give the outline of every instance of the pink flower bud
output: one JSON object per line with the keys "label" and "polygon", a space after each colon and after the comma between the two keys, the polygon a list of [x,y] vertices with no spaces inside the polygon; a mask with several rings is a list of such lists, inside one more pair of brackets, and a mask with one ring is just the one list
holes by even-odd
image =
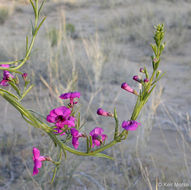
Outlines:
{"label": "pink flower bud", "polygon": [[134,77],[133,75],[133,80],[134,80],[141,83],[141,79],[139,79],[139,78],[136,74]]}
{"label": "pink flower bud", "polygon": [[158,59],[156,58],[154,58],[153,61],[155,63],[157,63]]}
{"label": "pink flower bud", "polygon": [[97,114],[102,116],[106,116],[113,117],[113,114],[109,112],[107,112],[101,108],[100,107],[97,111]]}
{"label": "pink flower bud", "polygon": [[129,121],[123,121],[122,125],[122,129],[123,128],[128,131],[132,131],[136,130],[139,125],[142,125],[136,121],[132,120]]}
{"label": "pink flower bud", "polygon": [[144,83],[148,83],[149,81],[150,80],[146,78],[145,80],[144,78]]}
{"label": "pink flower bud", "polygon": [[138,93],[133,89],[125,82],[123,84],[122,82],[121,88],[127,91],[136,95],[138,95]]}
{"label": "pink flower bud", "polygon": [[25,81],[26,81],[28,74],[27,73],[23,73],[22,76]]}

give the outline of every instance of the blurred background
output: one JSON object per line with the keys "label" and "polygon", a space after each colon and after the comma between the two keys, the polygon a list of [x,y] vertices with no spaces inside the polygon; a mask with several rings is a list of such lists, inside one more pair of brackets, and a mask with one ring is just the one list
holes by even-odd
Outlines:
{"label": "blurred background", "polygon": [[[97,116],[96,112],[99,107],[112,112],[116,106],[120,122],[130,119],[133,107],[136,99],[133,95],[121,90],[120,85],[125,81],[138,91],[139,87],[131,78],[135,75],[140,75],[139,68],[146,66],[150,72],[152,68],[151,61],[152,50],[149,43],[153,43],[153,26],[164,22],[166,32],[165,37],[166,47],[163,54],[159,68],[166,73],[159,83],[151,98],[142,111],[138,119],[142,124],[137,131],[130,133],[126,141],[118,144],[105,152],[114,157],[114,161],[98,158],[86,158],[68,154],[67,159],[62,165],[58,173],[54,184],[50,184],[53,166],[49,163],[44,163],[38,176],[32,177],[33,162],[32,157],[32,147],[34,146],[40,149],[42,154],[54,156],[56,152],[49,138],[39,130],[34,129],[23,121],[19,113],[1,97],[0,100],[1,113],[0,118],[0,189],[23,189],[90,190],[144,190],[157,189],[156,184],[163,184],[159,189],[167,189],[165,183],[183,183],[186,187],[173,186],[168,189],[191,189],[191,62],[191,0],[71,0],[47,0],[42,13],[47,18],[38,36],[30,59],[23,68],[23,72],[28,72],[29,76],[35,87],[24,100],[24,104],[28,109],[32,109],[45,116],[49,114],[49,110],[64,104],[58,97],[62,93],[75,90],[81,92],[80,105],[81,112],[85,126],[84,131],[91,131],[95,126],[103,127],[105,132],[112,138],[114,127],[114,122],[112,118],[104,118]],[[24,57],[25,48],[25,35],[31,35],[31,23],[34,15],[29,0],[0,0],[0,61],[9,61]],[[85,148],[82,142],[81,151]]]}

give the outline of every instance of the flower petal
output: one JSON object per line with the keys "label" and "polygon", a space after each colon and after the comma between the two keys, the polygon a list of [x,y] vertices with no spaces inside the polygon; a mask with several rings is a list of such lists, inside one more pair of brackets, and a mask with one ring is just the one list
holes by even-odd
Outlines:
{"label": "flower petal", "polygon": [[79,133],[79,131],[77,129],[73,128],[69,129],[71,130],[71,135],[74,137],[78,137]]}
{"label": "flower petal", "polygon": [[4,78],[0,83],[0,85],[4,86],[8,86],[8,80],[4,80]]}
{"label": "flower petal", "polygon": [[70,98],[80,98],[80,92],[71,92]]}
{"label": "flower petal", "polygon": [[55,123],[56,122],[56,118],[50,115],[48,115],[46,119],[47,121],[51,123]]}
{"label": "flower petal", "polygon": [[7,64],[1,64],[0,67],[9,68],[9,65]]}
{"label": "flower petal", "polygon": [[95,139],[94,141],[93,139],[93,143],[97,146],[100,146],[101,144],[99,140]]}
{"label": "flower petal", "polygon": [[38,159],[40,155],[40,153],[39,149],[38,149],[35,147],[33,147],[33,155],[34,159]]}
{"label": "flower petal", "polygon": [[108,136],[104,134],[100,136],[102,136],[102,141],[106,141],[105,140],[107,137]]}
{"label": "flower petal", "polygon": [[67,120],[61,123],[64,125],[66,125],[73,126],[74,128],[75,124],[73,121]]}
{"label": "flower petal", "polygon": [[55,108],[54,111],[57,115],[64,115],[62,116],[66,115],[64,116],[69,115],[70,115],[71,111],[70,109],[64,106],[60,106],[62,107]]}
{"label": "flower petal", "polygon": [[37,159],[40,161],[45,161],[46,160],[45,156],[41,156]]}
{"label": "flower petal", "polygon": [[133,131],[136,130],[139,125],[142,125],[136,121],[132,120],[128,121],[123,121],[122,126],[122,128],[126,129],[124,130],[129,130]]}
{"label": "flower petal", "polygon": [[60,95],[60,98],[63,99],[69,99],[71,95],[71,92],[67,93],[65,93]]}
{"label": "flower petal", "polygon": [[90,133],[91,137],[92,136],[95,134],[100,135],[105,131],[101,128],[97,127],[93,129]]}
{"label": "flower petal", "polygon": [[33,176],[38,174],[39,173],[38,169],[34,166],[33,171]]}
{"label": "flower petal", "polygon": [[42,162],[40,160],[36,159],[34,161],[34,167],[39,168],[43,167],[42,166]]}
{"label": "flower petal", "polygon": [[78,137],[73,137],[72,139],[72,143],[75,149],[77,149],[79,145]]}

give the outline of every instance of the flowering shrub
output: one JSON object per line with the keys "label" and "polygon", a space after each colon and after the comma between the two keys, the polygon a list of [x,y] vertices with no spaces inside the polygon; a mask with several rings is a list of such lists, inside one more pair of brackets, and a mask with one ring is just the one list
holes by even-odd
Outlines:
{"label": "flowering shrub", "polygon": [[[36,128],[40,129],[46,133],[54,143],[56,148],[60,150],[58,157],[58,161],[53,161],[50,157],[40,156],[40,152],[37,148],[33,147],[33,160],[34,162],[33,175],[38,174],[39,170],[38,169],[42,167],[42,162],[47,161],[55,164],[55,168],[52,180],[53,181],[57,170],[62,160],[62,154],[66,155],[66,151],[79,156],[92,156],[114,159],[108,155],[101,153],[105,150],[126,139],[129,131],[133,131],[137,129],[137,127],[141,125],[137,120],[140,112],[143,107],[148,100],[157,83],[163,75],[159,72],[158,68],[160,61],[160,57],[165,45],[162,41],[164,37],[164,26],[159,24],[155,27],[154,38],[155,44],[150,44],[153,50],[152,65],[153,70],[150,76],[146,68],[146,67],[139,69],[143,76],[143,80],[136,75],[132,79],[141,84],[141,88],[138,92],[129,86],[126,82],[122,83],[121,88],[128,92],[129,92],[136,96],[137,98],[131,117],[127,120],[128,118],[121,123],[118,119],[117,112],[115,107],[113,113],[100,108],[96,111],[98,115],[113,118],[115,123],[115,130],[112,141],[108,142],[107,134],[104,134],[104,130],[100,127],[95,127],[89,134],[80,132],[81,128],[83,127],[80,123],[80,114],[78,110],[77,104],[80,98],[80,92],[70,92],[59,95],[62,100],[63,98],[63,104],[59,107],[52,109],[46,118],[46,123],[40,120],[30,111],[25,108],[22,104],[22,100],[32,88],[34,84],[30,85],[27,73],[22,73],[20,70],[29,58],[34,44],[35,39],[41,26],[45,20],[45,17],[39,24],[39,16],[45,1],[44,0],[40,6],[38,4],[38,0],[30,0],[35,16],[34,26],[32,28],[32,38],[29,46],[28,37],[26,39],[26,53],[24,58],[10,62],[0,62],[0,70],[3,70],[3,76],[0,84],[3,88],[0,88],[0,95],[19,111],[23,119],[28,123]],[[77,150],[79,146],[79,138],[86,140],[86,152]],[[22,88],[19,83],[19,76],[24,80],[24,87]],[[71,147],[66,144],[66,140],[71,140],[73,147]],[[13,88],[9,91],[5,87],[9,85]]]}

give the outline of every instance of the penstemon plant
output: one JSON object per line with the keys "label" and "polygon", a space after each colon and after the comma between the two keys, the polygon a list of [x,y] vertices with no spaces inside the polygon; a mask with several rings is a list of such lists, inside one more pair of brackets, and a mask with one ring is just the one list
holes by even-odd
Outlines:
{"label": "penstemon plant", "polygon": [[[46,18],[43,18],[41,22],[39,22],[39,17],[45,1],[42,2],[40,6],[38,0],[30,0],[31,5],[32,5],[35,17],[34,25],[32,25],[32,33],[31,42],[29,43],[28,35],[26,38],[26,50],[25,57],[19,60],[8,62],[0,62],[0,70],[3,70],[3,77],[0,83],[1,86],[0,91],[0,95],[20,112],[23,119],[32,126],[45,132],[54,143],[55,147],[59,149],[58,160],[54,161],[50,156],[41,156],[39,150],[35,147],[33,147],[33,160],[34,162],[33,175],[39,174],[38,173],[43,161],[48,161],[55,165],[53,176],[51,182],[53,182],[60,164],[63,159],[62,156],[64,154],[66,160],[66,153],[68,152],[80,156],[88,156],[101,157],[111,159],[113,158],[101,152],[128,138],[128,132],[136,130],[141,124],[136,121],[141,110],[148,100],[157,83],[164,75],[158,69],[160,61],[160,57],[165,45],[163,42],[164,34],[164,26],[159,24],[160,25],[155,26],[154,39],[155,43],[151,45],[153,51],[152,62],[152,74],[150,75],[145,67],[140,69],[144,79],[139,78],[136,74],[132,79],[141,84],[141,88],[138,92],[130,87],[126,82],[122,83],[121,88],[138,97],[131,116],[128,121],[123,121],[121,125],[118,119],[116,108],[115,107],[113,113],[105,111],[101,108],[97,109],[97,114],[101,116],[110,117],[114,118],[115,128],[112,141],[107,142],[107,136],[102,128],[96,127],[88,134],[80,132],[82,126],[80,113],[77,104],[80,97],[80,92],[70,92],[59,95],[60,97],[65,103],[64,105],[53,109],[47,116],[45,121],[43,121],[36,116],[34,111],[29,110],[22,105],[22,101],[23,99],[33,87],[28,78],[27,73],[22,73],[20,70],[28,60],[30,57],[35,40],[39,30]],[[79,138],[83,138],[87,145],[86,147],[86,151],[81,151],[77,150],[79,145]],[[20,86],[19,82],[19,78],[24,79],[24,87]],[[72,141],[73,148],[67,145],[69,141]],[[11,86],[10,91],[6,90],[6,86]]]}

